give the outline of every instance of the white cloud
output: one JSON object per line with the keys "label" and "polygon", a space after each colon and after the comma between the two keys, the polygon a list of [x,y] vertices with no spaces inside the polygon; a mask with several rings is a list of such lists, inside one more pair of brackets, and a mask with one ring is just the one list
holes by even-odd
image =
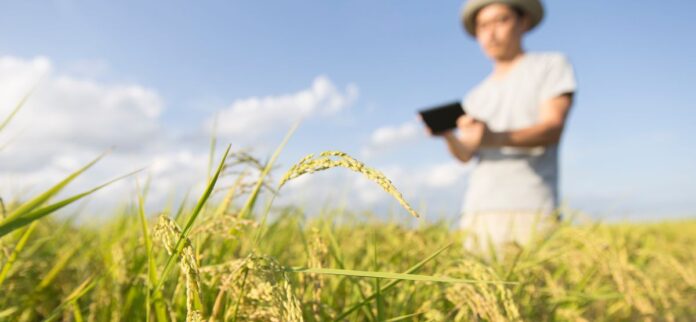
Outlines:
{"label": "white cloud", "polygon": [[[4,119],[24,95],[36,87],[26,104],[6,130],[0,133],[0,196],[8,200],[28,197],[52,185],[111,147],[115,149],[65,190],[67,194],[87,189],[114,177],[142,167],[147,167],[146,172],[138,175],[142,186],[147,176],[151,177],[150,203],[162,207],[172,194],[180,196],[189,188],[194,195],[201,191],[208,164],[208,138],[197,126],[189,136],[197,139],[189,140],[175,137],[174,133],[180,132],[163,124],[162,115],[165,110],[165,102],[158,92],[137,84],[114,84],[80,78],[60,71],[47,57],[29,59],[0,56],[0,119]],[[356,85],[349,85],[340,92],[327,77],[320,76],[315,79],[309,88],[290,94],[237,100],[220,114],[220,132],[228,136],[263,133],[284,133],[287,126],[300,116],[312,116],[329,117],[350,106],[357,97],[358,91]],[[133,199],[135,182],[130,178],[96,194],[91,203],[102,209],[113,209],[112,205]],[[239,148],[240,137],[229,138]],[[221,185],[230,185],[227,178],[223,178]]]}
{"label": "white cloud", "polygon": [[390,149],[415,142],[424,137],[423,127],[415,120],[413,121],[409,121],[396,126],[386,126],[378,128],[371,134],[370,141],[366,147],[362,149],[362,154],[368,157],[386,149]]}
{"label": "white cloud", "polygon": [[[267,133],[275,131],[279,128],[286,129],[292,124],[302,118],[327,116],[332,115],[350,106],[358,96],[358,87],[351,83],[342,92],[325,76],[316,77],[310,87],[299,92],[274,96],[254,97],[238,100],[234,102],[228,107],[220,111],[218,118],[218,135],[237,139],[244,138],[254,138]],[[208,130],[212,127],[213,118],[207,121]]]}
{"label": "white cloud", "polygon": [[[192,186],[194,195],[201,190],[208,162],[207,143],[197,145],[174,138],[171,131],[161,120],[165,107],[164,99],[154,90],[135,84],[109,84],[97,81],[80,79],[57,71],[48,58],[25,59],[0,56],[0,118],[4,117],[22,97],[38,82],[38,86],[9,128],[0,134],[0,145],[14,138],[0,153],[0,196],[14,196],[27,197],[56,182],[112,146],[116,149],[69,187],[67,193],[74,193],[135,169],[147,166],[147,171],[139,176],[142,186],[146,176],[151,176],[150,202],[161,207],[173,193],[179,196]],[[298,116],[328,117],[350,106],[357,96],[357,89],[353,84],[340,92],[327,77],[317,77],[309,88],[296,93],[238,100],[220,114],[220,132],[228,136],[262,132],[281,132]],[[326,206],[325,202],[344,200],[358,210],[395,204],[391,197],[376,184],[346,169],[336,169],[301,178],[288,184],[281,193],[285,202],[304,205]],[[445,199],[456,208],[461,191],[449,191],[460,185],[466,171],[463,166],[451,162],[414,168],[398,166],[378,166],[415,207],[423,201],[438,203]],[[371,147],[380,148],[402,144],[417,138],[422,131],[416,122],[409,122],[398,126],[379,129],[372,134]],[[134,199],[134,180],[126,180],[98,193],[90,203],[101,209],[113,209],[114,204]],[[207,141],[203,133],[198,136]]]}
{"label": "white cloud", "polygon": [[[116,149],[76,181],[70,190],[74,192],[97,184],[134,169],[150,165],[149,174],[155,177],[166,174],[162,189],[171,189],[174,183],[190,186],[205,175],[204,170],[207,163],[207,154],[198,155],[186,147],[178,147],[169,137],[160,120],[164,107],[164,101],[156,91],[136,84],[108,84],[82,79],[56,72],[50,60],[44,57],[29,59],[1,56],[0,64],[0,119],[4,119],[26,93],[32,92],[29,98],[16,117],[0,135],[0,165],[0,196],[6,196],[15,192],[20,192],[18,197],[26,197],[55,183],[111,147]],[[113,202],[122,202],[132,195],[123,193],[124,189],[133,190],[125,182],[110,189],[110,196],[105,196]],[[163,195],[164,191],[154,191],[153,195]]]}
{"label": "white cloud", "polygon": [[0,136],[3,148],[0,154],[0,162],[3,166],[0,172],[5,178],[2,185],[43,186],[56,181],[111,147],[115,147],[115,152],[99,164],[115,164],[114,160],[126,155],[130,158],[118,168],[111,168],[105,176],[85,180],[85,185],[95,183],[104,179],[148,164],[154,154],[159,153],[156,143],[165,139],[159,121],[164,105],[161,98],[155,91],[136,85],[108,85],[77,79],[64,75],[54,74],[50,60],[41,57],[27,60],[11,57],[0,57],[0,101],[3,105],[2,119],[21,98],[35,88],[25,105],[13,121]]}

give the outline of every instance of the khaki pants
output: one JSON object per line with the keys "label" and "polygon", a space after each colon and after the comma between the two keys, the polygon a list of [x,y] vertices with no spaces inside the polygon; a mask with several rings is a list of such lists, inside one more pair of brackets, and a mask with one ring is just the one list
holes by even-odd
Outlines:
{"label": "khaki pants", "polygon": [[538,239],[543,237],[551,231],[556,225],[558,221],[556,215],[542,214],[534,212],[486,212],[484,213],[473,213],[464,215],[460,223],[460,227],[465,233],[464,248],[470,251],[485,254],[489,254],[492,249],[498,254],[505,245],[513,243],[523,247],[529,245],[534,239]]}

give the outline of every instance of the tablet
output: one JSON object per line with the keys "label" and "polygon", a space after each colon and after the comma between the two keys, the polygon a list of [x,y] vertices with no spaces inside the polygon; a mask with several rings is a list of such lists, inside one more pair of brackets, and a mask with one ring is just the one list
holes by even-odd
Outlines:
{"label": "tablet", "polygon": [[456,122],[459,117],[465,114],[465,113],[460,101],[457,101],[449,103],[425,109],[419,111],[419,113],[426,124],[433,134],[438,134],[456,128]]}

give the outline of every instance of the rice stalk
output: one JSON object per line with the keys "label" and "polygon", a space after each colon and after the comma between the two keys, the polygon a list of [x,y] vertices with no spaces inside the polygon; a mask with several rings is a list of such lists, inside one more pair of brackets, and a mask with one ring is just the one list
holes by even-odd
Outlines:
{"label": "rice stalk", "polygon": [[[319,229],[315,227],[316,228],[311,229],[310,235],[308,267],[313,268],[322,268],[326,265],[328,249],[322,240]],[[321,297],[324,286],[323,280],[321,278],[318,274],[309,274],[308,280],[311,286],[312,292],[312,312],[317,321],[321,320]]]}
{"label": "rice stalk", "polygon": [[[271,157],[264,167],[258,178],[256,183],[239,214],[239,218],[245,218],[251,214],[259,194],[261,188],[266,180],[266,178],[270,172],[278,157],[293,134],[299,125],[299,122],[293,125],[277,148],[276,148]],[[260,231],[265,225],[267,212],[261,222]]]}
{"label": "rice stalk", "polygon": [[[144,196],[139,191],[138,196],[138,210],[146,251],[148,266],[148,284],[149,290],[148,294],[147,309],[149,312],[150,306],[154,303],[155,311],[158,322],[167,321],[166,314],[166,308],[163,301],[164,301],[161,289],[154,288],[158,283],[158,279],[154,256],[152,253],[152,243],[148,227],[144,209]],[[152,296],[152,303],[150,302],[150,296]],[[149,320],[149,313],[147,317]]]}

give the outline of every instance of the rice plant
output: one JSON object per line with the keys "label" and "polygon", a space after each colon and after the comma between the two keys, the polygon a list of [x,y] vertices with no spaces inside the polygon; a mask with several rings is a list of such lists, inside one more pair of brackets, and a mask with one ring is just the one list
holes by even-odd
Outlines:
{"label": "rice plant", "polygon": [[[360,210],[360,204],[345,208],[326,208],[318,213],[307,213],[299,206],[274,207],[273,199],[290,179],[338,167],[349,169],[374,181],[415,217],[419,217],[392,182],[380,172],[342,152],[330,151],[305,157],[274,183],[271,175],[276,160],[291,135],[292,130],[267,162],[262,162],[243,151],[227,147],[214,168],[215,140],[211,143],[210,169],[206,187],[194,206],[182,201],[177,211],[144,209],[147,189],[138,188],[136,196],[114,196],[126,201],[101,222],[76,224],[72,220],[55,218],[49,215],[109,184],[103,185],[58,201],[52,199],[100,158],[95,159],[43,193],[6,204],[0,224],[0,320],[19,321],[487,321],[687,321],[696,316],[696,220],[646,224],[579,224],[568,219],[546,238],[524,248],[513,245],[501,250],[501,256],[490,257],[465,251],[461,246],[464,236],[447,222],[421,222],[415,226],[402,221],[384,220]],[[265,208],[254,207],[262,194],[268,195]]]}

